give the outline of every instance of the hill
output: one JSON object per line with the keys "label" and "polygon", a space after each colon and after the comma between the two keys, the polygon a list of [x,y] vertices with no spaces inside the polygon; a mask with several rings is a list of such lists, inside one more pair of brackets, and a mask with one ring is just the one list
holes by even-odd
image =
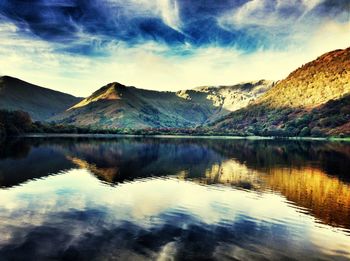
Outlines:
{"label": "hill", "polygon": [[134,87],[126,86],[116,82],[108,84],[95,92],[90,96],[86,98],[63,113],[52,118],[56,123],[70,124],[78,126],[90,126],[96,128],[130,128],[134,129],[157,128],[187,128],[205,124],[217,119],[235,110],[242,108],[261,95],[272,86],[272,82],[263,80],[255,82],[240,84],[232,86],[210,87],[200,87],[195,89],[176,92],[163,92],[140,89]]}
{"label": "hill", "polygon": [[12,111],[19,110],[24,111],[29,113],[33,120],[37,120],[44,121],[58,113],[64,111],[81,100],[81,99],[68,94],[52,90],[28,83],[19,79],[8,76],[2,76],[0,79],[0,109],[4,109]]}
{"label": "hill", "polygon": [[233,132],[258,135],[313,136],[350,134],[350,48],[342,50],[336,50],[325,54],[295,70],[285,79],[279,82],[253,103],[246,107],[229,114],[212,124],[209,125],[217,131]]}

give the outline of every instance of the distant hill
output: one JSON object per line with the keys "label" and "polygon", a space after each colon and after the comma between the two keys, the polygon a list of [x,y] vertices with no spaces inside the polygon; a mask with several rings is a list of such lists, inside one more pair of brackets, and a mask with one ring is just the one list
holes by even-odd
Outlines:
{"label": "distant hill", "polygon": [[334,134],[350,134],[350,48],[342,50],[336,50],[325,54],[313,61],[306,64],[294,71],[285,79],[279,82],[272,88],[250,105],[240,110],[234,112],[210,125],[216,130],[238,132],[259,135],[264,135],[285,134],[288,136],[293,136],[297,135],[304,136],[314,135],[314,136]]}
{"label": "distant hill", "polygon": [[98,128],[131,128],[135,129],[154,128],[187,128],[205,124],[217,119],[231,112],[246,106],[252,101],[268,90],[274,83],[262,80],[256,82],[239,84],[232,86],[210,87],[200,87],[195,89],[176,92],[163,92],[140,89],[133,87],[125,86],[119,83],[111,83],[101,88],[65,112],[52,118],[55,122],[80,126],[92,126]]}
{"label": "distant hill", "polygon": [[62,112],[69,108],[81,100],[81,99],[68,94],[52,90],[28,83],[19,79],[8,76],[2,76],[0,79],[0,109],[15,110],[21,110],[29,113],[33,120],[37,120],[44,121],[58,113]]}

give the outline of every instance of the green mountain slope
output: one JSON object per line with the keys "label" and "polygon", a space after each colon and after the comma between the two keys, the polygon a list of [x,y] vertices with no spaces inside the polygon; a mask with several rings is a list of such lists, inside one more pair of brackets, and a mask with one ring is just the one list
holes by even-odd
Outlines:
{"label": "green mountain slope", "polygon": [[58,113],[64,111],[81,100],[82,99],[64,93],[37,86],[13,77],[3,76],[0,79],[0,109],[15,110],[21,110],[29,113],[33,120],[37,120],[44,121]]}
{"label": "green mountain slope", "polygon": [[342,134],[350,135],[350,48],[342,50],[337,50],[324,54],[315,60],[304,65],[293,72],[285,79],[279,82],[272,88],[247,107],[230,114],[210,125],[217,131],[234,132],[245,134],[266,135],[306,136],[311,135],[317,136],[324,135],[337,135]]}
{"label": "green mountain slope", "polygon": [[272,86],[272,82],[262,80],[257,82],[251,83],[240,84],[232,86],[210,87],[201,87],[191,90],[187,90],[176,92],[163,92],[140,89],[133,87],[128,87],[118,83],[111,83],[103,87],[65,112],[52,118],[55,122],[80,126],[90,126],[98,128],[131,128],[135,129],[152,128],[182,128],[193,127],[207,123],[217,119],[233,111],[245,106],[261,95]]}

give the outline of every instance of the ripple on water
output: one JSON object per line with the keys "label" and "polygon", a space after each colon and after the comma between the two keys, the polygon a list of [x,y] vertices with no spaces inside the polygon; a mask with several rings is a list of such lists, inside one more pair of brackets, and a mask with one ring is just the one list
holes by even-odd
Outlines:
{"label": "ripple on water", "polygon": [[[343,146],[289,142],[243,141],[187,141],[183,143],[179,140],[117,140],[111,141],[74,143],[69,146],[60,143],[39,145],[29,151],[29,155],[15,160],[0,159],[2,184],[8,184],[6,189],[0,189],[0,256],[9,259],[23,259],[27,256],[39,257],[43,256],[55,259],[69,256],[78,259],[106,259],[131,257],[135,259],[146,260],[160,258],[191,259],[276,259],[318,260],[350,259],[349,182],[336,176],[345,173],[345,162],[336,160],[347,155]],[[323,154],[331,155],[337,151],[331,162],[337,161],[337,173],[331,175],[331,168]],[[53,154],[59,166],[53,170],[53,163],[45,165],[47,151]],[[28,168],[29,159],[37,158],[35,172]],[[14,176],[25,172],[24,176]]]}

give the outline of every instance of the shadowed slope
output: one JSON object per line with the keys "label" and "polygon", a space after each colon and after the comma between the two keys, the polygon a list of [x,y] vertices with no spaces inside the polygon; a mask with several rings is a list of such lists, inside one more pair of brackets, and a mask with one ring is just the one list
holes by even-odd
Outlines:
{"label": "shadowed slope", "polygon": [[37,86],[26,82],[19,79],[7,76],[0,77],[0,108],[10,110],[20,110],[28,112],[33,119],[42,121],[47,119],[58,113],[62,112],[81,100],[82,99],[64,93]]}

